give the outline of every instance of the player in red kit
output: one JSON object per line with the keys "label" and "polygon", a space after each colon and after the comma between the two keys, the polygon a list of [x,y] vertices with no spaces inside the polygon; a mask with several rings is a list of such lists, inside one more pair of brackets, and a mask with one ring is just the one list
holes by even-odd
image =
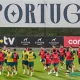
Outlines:
{"label": "player in red kit", "polygon": [[79,47],[77,51],[78,60],[79,66],[79,72],[80,70],[80,44]]}
{"label": "player in red kit", "polygon": [[13,58],[14,70],[15,75],[17,75],[17,69],[19,56],[17,52],[16,53],[16,49],[14,49],[13,56]]}
{"label": "player in red kit", "polygon": [[44,71],[46,69],[45,62],[45,50],[42,46],[39,54],[40,58],[40,60],[42,63],[44,67]]}
{"label": "player in red kit", "polygon": [[58,50],[54,49],[51,55],[52,61],[52,65],[54,66],[54,70],[56,74],[57,77],[58,75],[58,66],[60,59],[59,60],[60,56]]}
{"label": "player in red kit", "polygon": [[68,47],[67,50],[65,54],[66,58],[66,67],[67,73],[71,72],[69,70],[70,67],[72,70],[73,73],[72,65],[73,59],[73,54],[69,49]]}
{"label": "player in red kit", "polygon": [[60,50],[59,48],[60,55],[60,59],[61,69],[63,69],[63,67],[65,56],[65,48],[64,50],[63,45],[60,45]]}
{"label": "player in red kit", "polygon": [[48,73],[48,75],[51,74],[51,68],[50,70],[51,60],[51,55],[49,54],[49,50],[47,50],[46,53],[45,57],[46,65]]}
{"label": "player in red kit", "polygon": [[57,50],[56,46],[54,44],[52,47],[51,53],[55,51],[53,50]]}
{"label": "player in red kit", "polygon": [[3,54],[1,47],[0,49],[0,76],[2,74],[2,70],[4,59],[4,52]]}

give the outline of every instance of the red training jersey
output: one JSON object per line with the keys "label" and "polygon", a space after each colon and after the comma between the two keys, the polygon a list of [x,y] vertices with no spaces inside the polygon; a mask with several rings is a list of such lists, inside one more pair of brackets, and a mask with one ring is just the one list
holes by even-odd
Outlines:
{"label": "red training jersey", "polygon": [[65,51],[64,48],[60,48],[60,56],[63,56],[63,58],[65,54],[64,51]]}
{"label": "red training jersey", "polygon": [[60,61],[58,52],[54,53],[54,51],[51,56],[52,58],[52,63],[59,63],[59,61]]}
{"label": "red training jersey", "polygon": [[80,58],[80,50],[79,48],[77,52],[78,58]]}
{"label": "red training jersey", "polygon": [[19,57],[18,53],[13,53],[13,58],[14,56],[13,61],[16,62],[17,62],[19,58]]}
{"label": "red training jersey", "polygon": [[66,60],[73,60],[73,56],[71,55],[70,51],[67,51],[66,54]]}
{"label": "red training jersey", "polygon": [[0,62],[3,62],[4,60],[4,53],[2,52],[0,52]]}
{"label": "red training jersey", "polygon": [[50,54],[46,54],[45,56],[46,62],[46,64],[51,64],[51,55]]}
{"label": "red training jersey", "polygon": [[44,59],[45,57],[45,50],[40,50],[39,56],[40,54],[41,59]]}
{"label": "red training jersey", "polygon": [[52,49],[51,53],[55,52],[53,51],[56,50],[57,53],[58,51],[57,47],[56,49],[53,49]]}

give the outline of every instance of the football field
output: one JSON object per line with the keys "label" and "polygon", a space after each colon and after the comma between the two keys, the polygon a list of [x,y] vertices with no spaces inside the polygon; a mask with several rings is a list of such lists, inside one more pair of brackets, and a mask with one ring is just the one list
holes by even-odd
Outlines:
{"label": "football field", "polygon": [[[39,54],[39,50],[36,49],[32,51],[36,52],[35,53],[37,57],[36,57],[35,61],[34,70],[35,70],[32,77],[28,76],[27,74],[23,75],[22,62],[22,56],[21,58],[22,53],[22,49],[20,49],[19,51],[18,49],[19,57],[20,57],[18,63],[18,75],[15,76],[15,75],[12,77],[7,77],[7,73],[5,68],[5,70],[0,77],[0,80],[80,80],[80,77],[78,76],[74,77],[76,76],[70,76],[65,74],[66,70],[65,69],[65,63],[64,65],[64,69],[63,70],[59,70],[59,75],[57,78],[54,73],[53,73],[49,75],[48,75],[47,71],[44,70],[42,65],[40,61],[39,55],[37,54]],[[76,68],[77,69],[79,68],[78,64],[77,55],[75,58],[75,62]],[[53,67],[51,64],[51,69]],[[77,72],[79,71],[76,70],[76,71]],[[5,64],[4,65],[5,67]],[[60,69],[60,66],[59,67]],[[79,72],[79,74],[80,74],[80,73]]]}

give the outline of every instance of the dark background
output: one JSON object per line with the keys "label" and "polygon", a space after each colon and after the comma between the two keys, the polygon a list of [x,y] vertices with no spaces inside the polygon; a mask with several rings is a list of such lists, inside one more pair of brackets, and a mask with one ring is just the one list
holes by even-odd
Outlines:
{"label": "dark background", "polygon": [[[6,38],[10,38],[12,41],[12,38],[16,38],[15,39],[12,45],[11,46],[9,40],[6,40],[8,44],[7,45],[3,42],[4,43],[0,43],[0,47],[3,47],[5,45],[8,47],[32,47],[37,48],[35,47],[39,48],[38,47],[40,48],[41,46],[45,47],[49,47],[48,48],[53,46],[51,45],[56,45],[57,48],[58,46],[59,48],[60,44],[64,45],[64,37],[63,36],[61,37],[55,37],[57,36],[51,37],[42,37],[44,36],[40,37],[35,37],[21,36],[6,36]],[[2,37],[1,35],[0,37],[0,41],[2,39],[4,41],[4,36]],[[24,39],[25,39],[28,38],[27,41],[24,41]],[[38,39],[41,39],[41,41],[38,41]],[[55,39],[55,41],[51,41],[54,39]],[[28,43],[29,41],[29,45]],[[22,42],[23,42],[23,43],[22,44]]]}

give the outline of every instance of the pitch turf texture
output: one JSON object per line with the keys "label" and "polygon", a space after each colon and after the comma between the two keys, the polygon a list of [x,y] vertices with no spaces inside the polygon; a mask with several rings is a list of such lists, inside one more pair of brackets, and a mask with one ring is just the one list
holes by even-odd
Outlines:
{"label": "pitch turf texture", "polygon": [[[39,55],[37,54],[39,54],[39,50],[34,50],[35,53],[37,57],[35,61],[34,71],[35,69],[33,76],[31,77],[27,75],[28,74],[23,75],[22,62],[21,56],[22,52],[22,50],[18,50],[18,51],[20,58],[18,62],[18,74],[16,77],[15,75],[12,77],[7,77],[7,73],[5,68],[5,70],[0,77],[0,80],[80,80],[80,76],[70,76],[65,74],[66,70],[65,71],[65,66],[64,64],[64,69],[63,70],[59,70],[59,75],[57,78],[54,73],[53,73],[49,75],[48,76],[47,71],[43,70],[43,67],[40,61]],[[78,64],[77,55],[75,58],[75,61],[74,61],[77,69],[79,68]],[[59,67],[60,69],[60,64]],[[78,72],[77,70],[75,71]],[[51,67],[53,67],[52,65]],[[80,74],[80,73],[79,72],[79,74]]]}

